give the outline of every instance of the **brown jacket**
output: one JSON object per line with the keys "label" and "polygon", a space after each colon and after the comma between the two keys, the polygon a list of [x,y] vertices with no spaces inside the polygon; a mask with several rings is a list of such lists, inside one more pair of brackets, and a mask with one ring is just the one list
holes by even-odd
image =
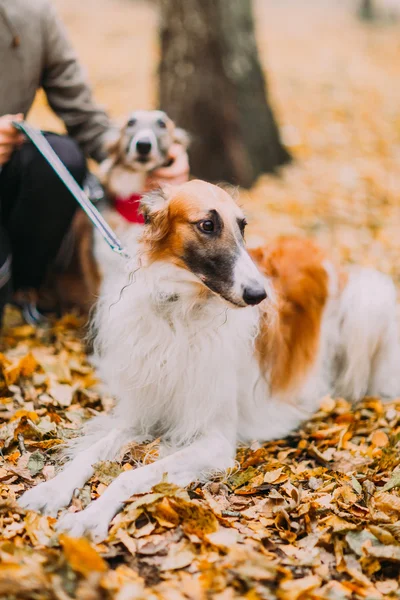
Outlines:
{"label": "brown jacket", "polygon": [[26,115],[31,108],[37,89],[43,88],[52,109],[65,123],[69,135],[77,141],[86,155],[98,160],[102,158],[102,138],[110,126],[107,116],[94,102],[85,76],[66,34],[65,30],[49,0],[0,0],[0,115],[22,113]]}

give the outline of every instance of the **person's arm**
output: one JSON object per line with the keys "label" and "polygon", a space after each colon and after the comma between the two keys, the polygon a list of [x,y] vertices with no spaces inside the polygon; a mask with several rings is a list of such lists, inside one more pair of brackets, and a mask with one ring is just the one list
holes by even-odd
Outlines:
{"label": "person's arm", "polygon": [[87,79],[74,51],[64,28],[53,7],[49,1],[46,12],[43,16],[44,56],[42,86],[45,92],[50,106],[54,111],[64,122],[69,135],[75,139],[81,147],[85,154],[99,161],[106,158],[102,147],[103,137],[110,127],[110,122],[105,112],[95,104]]}

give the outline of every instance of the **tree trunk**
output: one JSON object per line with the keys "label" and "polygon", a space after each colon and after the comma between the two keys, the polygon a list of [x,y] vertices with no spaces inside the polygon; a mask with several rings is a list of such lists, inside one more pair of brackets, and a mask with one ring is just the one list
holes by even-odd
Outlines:
{"label": "tree trunk", "polygon": [[359,15],[362,19],[366,20],[370,20],[374,19],[375,15],[373,3],[373,0],[361,0],[359,7]]}
{"label": "tree trunk", "polygon": [[290,156],[281,143],[277,126],[267,99],[266,85],[258,58],[251,5],[251,0],[160,0],[161,16],[160,107],[192,135],[192,145],[190,150],[191,170],[194,175],[212,182],[224,181],[249,188],[261,173],[274,171],[277,167],[290,160]]}

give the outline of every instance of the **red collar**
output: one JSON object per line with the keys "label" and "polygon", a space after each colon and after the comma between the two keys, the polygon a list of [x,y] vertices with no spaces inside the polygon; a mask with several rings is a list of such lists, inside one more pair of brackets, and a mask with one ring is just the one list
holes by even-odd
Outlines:
{"label": "red collar", "polygon": [[114,204],[116,211],[130,223],[144,224],[144,219],[143,215],[139,212],[140,202],[142,195],[133,193],[129,196],[125,197],[115,197]]}

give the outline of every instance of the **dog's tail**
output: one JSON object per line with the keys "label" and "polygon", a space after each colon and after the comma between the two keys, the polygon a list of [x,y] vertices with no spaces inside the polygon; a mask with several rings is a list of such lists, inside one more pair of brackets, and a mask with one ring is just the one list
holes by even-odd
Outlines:
{"label": "dog's tail", "polygon": [[338,355],[338,378],[335,385],[337,393],[353,400],[358,400],[368,394],[389,397],[395,397],[400,391],[400,354],[396,318],[396,291],[391,278],[373,269],[358,268],[351,271],[349,279],[340,299],[339,318],[340,349]]}

